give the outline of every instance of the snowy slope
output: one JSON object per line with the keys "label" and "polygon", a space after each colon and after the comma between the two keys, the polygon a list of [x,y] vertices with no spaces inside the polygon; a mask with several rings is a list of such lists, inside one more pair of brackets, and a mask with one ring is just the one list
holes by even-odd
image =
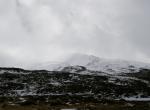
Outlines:
{"label": "snowy slope", "polygon": [[138,62],[128,61],[120,60],[108,59],[104,59],[94,56],[90,55],[78,54],[74,54],[72,55],[63,62],[59,63],[47,63],[39,65],[33,66],[32,69],[42,69],[51,70],[49,71],[55,70],[59,71],[63,69],[64,67],[71,66],[83,66],[90,70],[105,72],[111,74],[118,73],[122,73],[137,72],[142,68],[146,69],[150,69],[150,64]]}

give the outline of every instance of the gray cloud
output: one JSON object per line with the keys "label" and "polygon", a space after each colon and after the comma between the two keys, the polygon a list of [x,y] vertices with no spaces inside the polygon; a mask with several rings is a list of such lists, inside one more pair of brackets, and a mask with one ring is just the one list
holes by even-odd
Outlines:
{"label": "gray cloud", "polygon": [[150,38],[150,20],[149,22],[150,16],[149,12],[150,8],[150,0],[124,0],[126,1],[117,0],[53,0],[0,0],[0,54],[1,66],[22,65],[27,65],[32,63],[48,61],[57,61],[61,59],[61,57],[66,56],[72,53],[82,53],[93,54],[101,57],[114,58],[118,58],[130,60],[134,60],[146,62],[150,62],[150,52],[149,48]]}

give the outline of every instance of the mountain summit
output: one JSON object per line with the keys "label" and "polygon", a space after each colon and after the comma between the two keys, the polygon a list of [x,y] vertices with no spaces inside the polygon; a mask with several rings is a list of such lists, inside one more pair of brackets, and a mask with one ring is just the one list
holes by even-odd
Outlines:
{"label": "mountain summit", "polygon": [[30,69],[41,69],[53,71],[60,71],[64,68],[70,66],[83,66],[90,70],[99,71],[111,74],[120,73],[128,73],[132,72],[132,73],[140,71],[142,69],[150,69],[150,64],[146,63],[137,62],[133,61],[129,61],[113,59],[105,59],[97,57],[92,55],[78,54],[73,54],[62,62],[58,63],[51,63],[51,62],[34,66]]}

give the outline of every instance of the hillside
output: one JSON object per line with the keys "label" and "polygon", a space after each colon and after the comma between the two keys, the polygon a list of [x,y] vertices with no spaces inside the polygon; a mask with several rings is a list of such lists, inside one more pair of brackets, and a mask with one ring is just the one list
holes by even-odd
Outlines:
{"label": "hillside", "polygon": [[[52,97],[58,98],[63,101],[61,102],[65,102],[72,101],[70,102],[91,101],[100,101],[105,99],[106,100],[131,100],[130,98],[137,100],[145,100],[149,101],[150,99],[150,70],[144,71],[140,71],[140,75],[139,76],[139,72],[134,75],[131,73],[120,75],[113,75],[101,72],[89,70],[84,67],[80,66],[75,67],[71,66],[73,67],[66,67],[61,71],[54,71],[38,70],[36,71],[26,70],[15,68],[0,68],[0,96],[3,97],[17,97],[42,96],[46,98],[47,99],[42,99],[45,100],[50,101]],[[143,76],[146,75],[145,77]]]}

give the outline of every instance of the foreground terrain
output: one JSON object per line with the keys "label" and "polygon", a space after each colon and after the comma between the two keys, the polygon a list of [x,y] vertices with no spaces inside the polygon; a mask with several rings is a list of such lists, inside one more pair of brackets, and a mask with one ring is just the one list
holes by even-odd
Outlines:
{"label": "foreground terrain", "polygon": [[146,110],[150,110],[150,70],[146,69],[142,69],[135,73],[130,73],[110,74],[98,71],[89,70],[82,66],[69,66],[71,67],[66,67],[61,71],[31,70],[27,70],[16,68],[0,68],[0,110],[56,110],[60,110],[63,108],[76,108],[80,110],[121,110],[139,110],[141,109]]}
{"label": "foreground terrain", "polygon": [[115,102],[106,102],[106,101],[102,103],[85,103],[67,104],[63,105],[55,104],[42,103],[38,104],[26,104],[24,105],[3,103],[0,104],[0,110],[149,110],[150,108],[150,102],[148,103],[149,102],[144,103],[146,102],[121,102],[123,101]]}

